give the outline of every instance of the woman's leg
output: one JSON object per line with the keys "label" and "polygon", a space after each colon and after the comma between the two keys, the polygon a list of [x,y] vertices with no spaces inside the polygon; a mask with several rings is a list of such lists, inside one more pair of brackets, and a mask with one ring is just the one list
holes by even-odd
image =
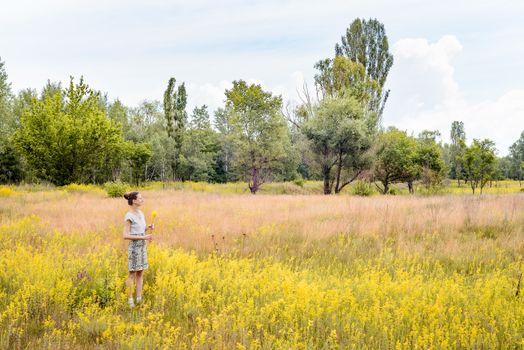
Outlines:
{"label": "woman's leg", "polygon": [[126,285],[128,290],[129,299],[133,297],[133,292],[134,286],[136,283],[136,276],[135,271],[129,271],[129,273],[128,277],[126,281]]}
{"label": "woman's leg", "polygon": [[141,271],[136,271],[136,294],[137,300],[141,300],[142,295],[143,279],[143,270]]}

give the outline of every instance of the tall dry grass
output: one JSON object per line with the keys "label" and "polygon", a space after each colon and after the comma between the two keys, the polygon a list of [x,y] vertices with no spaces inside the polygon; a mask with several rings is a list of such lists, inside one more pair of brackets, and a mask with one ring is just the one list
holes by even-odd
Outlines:
{"label": "tall dry grass", "polygon": [[[155,241],[158,245],[177,247],[204,253],[215,250],[228,251],[241,247],[245,251],[253,253],[276,247],[282,242],[302,244],[309,242],[327,240],[336,235],[344,234],[386,242],[403,251],[423,253],[429,251],[439,255],[466,255],[479,249],[498,248],[517,253],[523,251],[524,239],[524,194],[474,196],[448,196],[422,197],[414,196],[382,197],[327,196],[317,195],[307,196],[265,195],[261,196],[168,191],[143,191],[145,202],[143,209],[149,221],[153,210],[157,211]],[[27,193],[20,196],[4,198],[1,207],[0,223],[35,214],[48,224],[48,228],[70,233],[95,232],[107,233],[110,244],[125,245],[118,239],[122,226],[122,219],[128,207],[124,199],[113,199],[95,194],[70,194],[54,192]]]}

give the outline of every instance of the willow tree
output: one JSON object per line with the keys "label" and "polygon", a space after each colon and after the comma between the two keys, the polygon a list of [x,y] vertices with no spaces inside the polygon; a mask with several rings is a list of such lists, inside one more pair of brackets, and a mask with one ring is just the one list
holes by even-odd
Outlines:
{"label": "willow tree", "polygon": [[322,178],[324,185],[324,194],[338,193],[372,165],[369,160],[369,151],[378,126],[378,114],[369,107],[373,92],[380,87],[377,82],[368,78],[363,65],[343,56],[338,56],[333,59],[326,59],[316,63],[317,72],[315,80],[319,101],[315,106],[301,107],[305,111],[309,112],[301,129],[311,143],[312,149],[320,166]]}
{"label": "willow tree", "polygon": [[370,149],[376,128],[376,115],[365,110],[359,102],[353,97],[338,96],[326,98],[317,106],[311,118],[302,127],[304,133],[311,143],[314,152],[321,167],[324,194],[338,193],[346,186],[356,179],[371,164],[368,150]]}

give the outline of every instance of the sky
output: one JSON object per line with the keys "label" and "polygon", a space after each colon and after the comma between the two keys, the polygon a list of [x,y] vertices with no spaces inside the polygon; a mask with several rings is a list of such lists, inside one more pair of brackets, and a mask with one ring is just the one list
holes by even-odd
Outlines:
{"label": "sky", "polygon": [[443,142],[449,142],[450,125],[455,120],[464,121],[468,143],[474,138],[490,138],[496,142],[499,156],[506,155],[511,144],[517,140],[524,129],[524,23],[521,19],[524,12],[524,1],[483,1],[349,0],[283,0],[279,1],[233,0],[214,1],[204,0],[182,1],[96,0],[86,1],[44,0],[40,1],[18,0],[3,3],[0,8],[0,58],[4,63],[14,92],[27,88],[41,89],[48,80],[68,83],[70,76],[83,78],[92,88],[106,92],[111,100],[118,99],[132,108],[144,100],[161,100],[169,78],[174,76],[179,83],[185,82],[188,92],[188,113],[195,105],[207,104],[211,111],[223,105],[225,89],[231,87],[231,82],[240,79],[260,84],[292,105],[298,104],[304,82],[313,91],[314,63],[322,59],[334,56],[334,47],[354,18],[376,18],[385,25],[394,62],[385,86],[391,90],[384,112],[383,126],[394,126],[415,135],[424,130],[440,130]]}

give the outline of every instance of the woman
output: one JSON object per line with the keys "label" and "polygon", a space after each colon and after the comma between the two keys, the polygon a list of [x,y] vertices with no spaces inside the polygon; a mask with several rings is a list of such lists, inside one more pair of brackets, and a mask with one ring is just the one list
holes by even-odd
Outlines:
{"label": "woman", "polygon": [[139,192],[129,192],[123,196],[128,202],[130,209],[126,214],[124,220],[124,239],[129,240],[128,253],[128,267],[129,273],[126,285],[129,291],[129,295],[128,302],[130,307],[134,307],[135,303],[133,299],[133,285],[136,285],[136,303],[140,303],[142,299],[143,271],[148,268],[146,241],[152,241],[152,234],[145,234],[146,230],[154,230],[154,225],[152,224],[146,227],[146,223],[144,215],[139,208],[143,204],[144,200]]}

